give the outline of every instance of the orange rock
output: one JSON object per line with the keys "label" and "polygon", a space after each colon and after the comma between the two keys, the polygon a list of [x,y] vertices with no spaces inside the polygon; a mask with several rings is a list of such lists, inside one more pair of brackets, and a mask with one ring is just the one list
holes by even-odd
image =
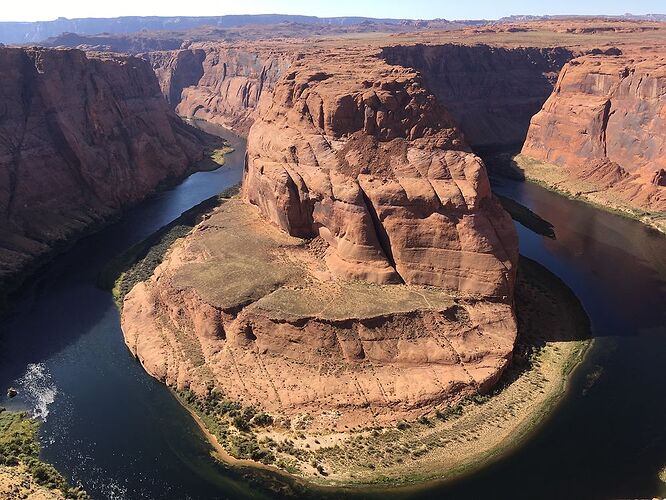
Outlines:
{"label": "orange rock", "polygon": [[261,108],[249,135],[244,197],[260,208],[267,218],[293,236],[306,237],[320,236],[330,244],[325,258],[331,270],[340,276],[382,283],[399,282],[430,285],[482,296],[511,297],[517,257],[517,241],[511,221],[492,196],[483,163],[469,149],[443,107],[424,86],[420,76],[412,70],[388,65],[376,57],[361,57],[354,53],[330,56],[329,60],[306,58],[293,65],[286,76],[277,83],[272,102]]}
{"label": "orange rock", "polygon": [[666,191],[664,187],[663,172],[666,165],[666,58],[660,53],[632,53],[628,55],[589,55],[575,59],[564,67],[552,95],[537,115],[533,117],[522,153],[527,156],[562,166],[574,177],[603,190],[636,208],[652,211],[666,211]]}
{"label": "orange rock", "polygon": [[0,123],[0,247],[0,282],[30,264],[34,258],[47,253],[56,242],[70,238],[87,228],[106,219],[128,205],[137,202],[154,191],[161,182],[183,176],[192,164],[203,156],[204,145],[197,131],[183,123],[167,106],[160,93],[157,80],[149,65],[142,59],[106,54],[88,55],[78,50],[0,48],[0,108],[2,112]]}

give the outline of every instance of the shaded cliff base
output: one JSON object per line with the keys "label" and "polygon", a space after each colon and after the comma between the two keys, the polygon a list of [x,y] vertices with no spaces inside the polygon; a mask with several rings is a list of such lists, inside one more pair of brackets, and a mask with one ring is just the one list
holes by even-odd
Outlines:
{"label": "shaded cliff base", "polygon": [[611,187],[600,186],[598,182],[581,179],[579,175],[574,175],[565,167],[538,160],[522,154],[518,154],[509,162],[505,165],[504,169],[512,169],[517,176],[539,184],[545,188],[571,198],[584,201],[602,209],[609,211],[637,220],[653,227],[662,232],[666,233],[666,212],[649,211],[638,208],[625,200],[626,188],[619,191]]}
{"label": "shaded cliff base", "polygon": [[27,498],[34,500],[89,499],[88,495],[80,488],[72,486],[50,465],[39,460],[39,444],[37,438],[39,423],[29,417],[26,413],[5,411],[0,407],[0,497],[9,500],[15,500]]}
{"label": "shaded cliff base", "polygon": [[582,360],[590,342],[589,320],[578,300],[562,281],[534,261],[521,257],[516,293],[516,305],[520,335],[511,368],[506,372],[497,388],[488,394],[466,397],[454,405],[426,413],[414,420],[402,420],[394,426],[372,426],[344,432],[306,432],[301,421],[276,421],[269,414],[227,399],[214,393],[203,399],[186,390],[177,392],[177,397],[193,415],[214,446],[213,456],[233,466],[258,466],[285,472],[317,485],[345,487],[400,485],[455,478],[474,471],[516,447],[540,425],[564,394],[572,371]]}
{"label": "shaded cliff base", "polygon": [[[118,306],[121,307],[126,294],[138,283],[150,278],[157,266],[162,262],[170,247],[179,239],[187,235],[202,219],[205,215],[224,200],[238,194],[241,184],[237,184],[212,197],[205,200],[185,211],[180,216],[145,239],[134,245],[110,261],[101,272],[97,281],[98,287],[111,291]],[[221,160],[223,165],[224,156]]]}

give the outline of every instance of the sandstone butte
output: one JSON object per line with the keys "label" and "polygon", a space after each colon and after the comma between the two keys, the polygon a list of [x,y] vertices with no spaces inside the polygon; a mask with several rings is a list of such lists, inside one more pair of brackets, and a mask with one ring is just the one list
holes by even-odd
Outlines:
{"label": "sandstone butte", "polygon": [[168,107],[161,95],[156,76],[144,59],[110,54],[87,54],[78,50],[63,50],[0,48],[0,186],[0,290],[41,256],[51,253],[53,247],[108,219],[123,208],[142,199],[155,190],[160,183],[183,176],[194,162],[203,157],[204,146],[200,133],[180,120]]}
{"label": "sandstone butte", "polygon": [[492,387],[509,363],[517,331],[511,304],[517,259],[517,238],[510,218],[493,197],[483,163],[463,140],[459,131],[414,70],[389,65],[372,54],[351,50],[329,54],[317,54],[294,61],[277,82],[269,100],[262,100],[250,131],[242,199],[225,203],[178,245],[149,281],[136,286],[124,300],[122,322],[127,343],[149,372],[173,386],[203,394],[213,386],[231,399],[292,418],[307,414],[311,429],[395,422],[399,418],[416,417],[423,409]]}
{"label": "sandstone butte", "polygon": [[[222,124],[249,135],[241,201],[228,201],[178,245],[150,280],[137,286],[124,300],[123,328],[128,345],[150,373],[176,387],[204,394],[213,387],[232,399],[290,417],[307,414],[312,428],[388,422],[413,417],[494,385],[510,361],[517,330],[511,306],[518,246],[512,224],[491,194],[484,164],[470,147],[517,147],[528,137],[523,153],[534,151],[540,137],[551,155],[559,146],[595,161],[600,148],[570,148],[592,135],[569,115],[555,112],[569,76],[597,60],[598,68],[583,75],[588,93],[607,93],[615,81],[636,70],[624,66],[648,40],[658,53],[664,45],[664,27],[658,23],[615,23],[600,21],[533,23],[447,32],[368,37],[362,39],[276,40],[225,44],[195,41],[185,49],[144,54],[158,74],[165,97],[179,114]],[[625,158],[640,157],[634,164],[653,170],[665,133],[659,122],[663,93],[654,78],[626,110],[623,124],[650,122],[653,138],[620,139],[621,123],[606,128]],[[631,203],[655,202],[664,190],[649,172],[631,180],[649,194],[631,197]],[[270,258],[252,253],[256,269],[237,255],[258,240]],[[550,119],[569,127],[571,138],[560,142],[553,130]],[[601,66],[613,77],[596,76]],[[585,174],[567,164],[572,176]]]}

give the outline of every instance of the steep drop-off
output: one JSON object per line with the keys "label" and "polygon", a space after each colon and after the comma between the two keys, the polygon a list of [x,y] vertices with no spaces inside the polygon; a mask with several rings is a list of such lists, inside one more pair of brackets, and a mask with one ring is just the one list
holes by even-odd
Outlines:
{"label": "steep drop-off", "polygon": [[1,48],[0,56],[0,166],[0,281],[8,280],[40,256],[50,252],[54,245],[109,217],[122,208],[145,197],[164,181],[182,176],[203,154],[203,144],[199,133],[182,122],[168,107],[161,96],[155,75],[145,61],[131,57],[87,55],[77,50],[54,50]]}
{"label": "steep drop-off", "polygon": [[246,136],[253,121],[252,115],[263,93],[272,89],[280,76],[288,66],[293,56],[269,49],[255,50],[244,48],[234,48],[219,44],[204,44],[191,44],[188,49],[162,52],[151,52],[144,55],[151,63],[158,77],[162,91],[171,106],[179,114],[189,118],[202,119],[231,128],[238,133]]}
{"label": "steep drop-off", "polygon": [[290,66],[258,108],[249,136],[242,199],[226,202],[175,247],[150,280],[139,284],[126,296],[123,306],[123,330],[128,346],[150,373],[180,390],[189,389],[203,397],[212,390],[242,404],[260,406],[278,417],[305,419],[305,428],[320,429],[391,422],[447,405],[467,394],[489,390],[509,364],[517,332],[512,303],[517,257],[517,240],[512,221],[492,194],[483,162],[471,152],[447,113],[414,70],[388,65],[373,52],[348,50],[304,56]]}
{"label": "steep drop-off", "polygon": [[473,146],[518,146],[524,141],[531,117],[536,114],[551,93],[560,70],[574,55],[568,48],[507,48],[484,45],[417,45],[384,47],[382,54],[387,62],[418,70],[423,76],[428,87],[446,108],[462,131],[467,142]]}
{"label": "steep drop-off", "polygon": [[365,57],[354,52],[296,62],[277,86],[273,99],[261,112],[250,133],[244,191],[247,200],[258,206],[269,219],[293,236],[323,238],[329,246],[326,255],[329,267],[341,276],[380,283],[401,282],[436,286],[485,296],[510,297],[515,270],[516,240],[511,221],[491,193],[483,162],[471,152],[446,111],[424,85],[419,75],[412,70],[384,64],[372,55]]}
{"label": "steep drop-off", "polygon": [[540,168],[534,167],[527,172],[559,188],[611,207],[659,212],[666,212],[666,60],[662,53],[640,53],[633,52],[627,55],[588,55],[574,60],[564,67],[553,93],[540,111],[532,120],[527,139],[522,150],[522,164],[530,166],[529,157],[551,165]]}

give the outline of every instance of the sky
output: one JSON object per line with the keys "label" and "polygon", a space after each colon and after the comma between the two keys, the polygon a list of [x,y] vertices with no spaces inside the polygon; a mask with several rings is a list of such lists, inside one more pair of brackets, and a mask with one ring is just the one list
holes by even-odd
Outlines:
{"label": "sky", "polygon": [[157,0],[4,0],[0,13],[0,21],[25,21],[50,20],[60,17],[112,17],[132,15],[186,16],[240,14],[259,14],[272,13],[314,15],[322,17],[353,16],[422,19],[442,18],[451,19],[493,19],[514,14],[594,14],[617,15],[629,12],[634,14],[657,13],[666,13],[666,0],[559,0],[555,1],[535,0],[311,0]]}

